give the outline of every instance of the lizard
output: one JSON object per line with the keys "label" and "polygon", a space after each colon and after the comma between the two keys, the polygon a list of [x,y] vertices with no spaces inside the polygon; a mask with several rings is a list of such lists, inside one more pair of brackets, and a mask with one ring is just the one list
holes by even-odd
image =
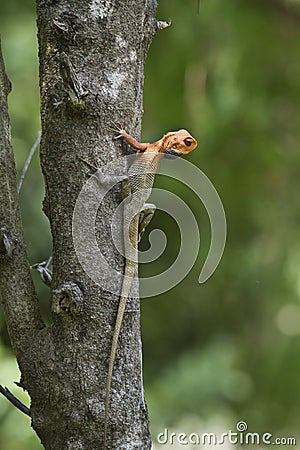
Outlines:
{"label": "lizard", "polygon": [[166,155],[171,155],[179,157],[189,153],[197,147],[197,142],[190,134],[187,130],[183,129],[165,134],[161,139],[153,143],[140,143],[123,129],[119,129],[117,138],[122,138],[132,147],[136,150],[137,154],[133,162],[128,171],[126,179],[122,181],[122,187],[124,199],[123,227],[124,233],[124,244],[125,268],[117,314],[113,335],[110,354],[106,388],[104,419],[104,449],[106,449],[107,441],[108,418],[113,368],[116,356],[118,342],[127,300],[129,296],[135,274],[137,265],[138,243],[142,234],[149,223],[155,211],[155,205],[145,204],[150,195],[156,173],[162,158]]}

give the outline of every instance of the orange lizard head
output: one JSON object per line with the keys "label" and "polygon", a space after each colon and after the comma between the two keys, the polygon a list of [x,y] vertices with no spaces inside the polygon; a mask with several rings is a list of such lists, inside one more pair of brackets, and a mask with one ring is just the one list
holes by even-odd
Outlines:
{"label": "orange lizard head", "polygon": [[189,153],[196,148],[198,144],[196,140],[192,137],[188,131],[183,129],[176,131],[167,133],[162,139],[163,143],[162,150],[164,153],[169,154],[176,156],[180,156],[185,155]]}

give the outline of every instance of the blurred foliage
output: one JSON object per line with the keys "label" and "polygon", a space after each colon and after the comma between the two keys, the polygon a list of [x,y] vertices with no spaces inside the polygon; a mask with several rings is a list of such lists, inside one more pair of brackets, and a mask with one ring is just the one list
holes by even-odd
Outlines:
{"label": "blurred foliage", "polygon": [[[245,419],[252,431],[272,433],[279,436],[299,436],[300,390],[300,239],[299,152],[300,118],[299,110],[300,92],[300,2],[296,0],[226,0],[201,0],[197,15],[197,1],[161,0],[157,17],[162,20],[172,17],[172,26],[158,33],[150,49],[145,72],[144,121],[143,136],[145,141],[157,139],[167,131],[185,127],[199,140],[199,149],[188,157],[207,174],[222,198],[228,222],[228,240],[223,258],[215,274],[207,283],[199,286],[197,279],[209,246],[210,236],[209,222],[203,207],[191,193],[178,183],[170,187],[187,202],[199,220],[201,232],[201,249],[197,263],[185,280],[169,292],[142,302],[142,319],[145,389],[154,436],[166,427],[183,431],[209,432],[211,424],[223,432],[234,428],[237,421]],[[18,171],[20,171],[39,128],[38,67],[34,1],[15,0],[0,3],[0,27],[7,70],[13,85],[10,101],[13,141]],[[41,211],[43,182],[36,154],[22,188],[21,201],[29,255],[32,263],[46,259],[52,251],[48,223]],[[0,398],[0,448],[4,450],[41,448],[29,427],[28,419],[12,409],[4,398]],[[158,210],[151,224],[152,229],[161,227],[168,235],[168,248],[155,263],[141,269],[141,275],[147,275],[165,269],[177,254],[179,234],[175,222]],[[10,349],[2,315],[0,321],[0,383],[12,389],[12,381],[19,379]],[[36,277],[36,284],[46,315],[48,292]],[[168,182],[158,179],[157,186],[165,188]]]}

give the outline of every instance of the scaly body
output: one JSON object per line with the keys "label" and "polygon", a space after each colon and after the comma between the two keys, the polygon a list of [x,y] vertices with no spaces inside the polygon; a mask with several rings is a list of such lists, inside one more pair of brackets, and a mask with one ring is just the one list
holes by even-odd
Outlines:
{"label": "scaly body", "polygon": [[150,221],[155,209],[154,205],[147,205],[145,203],[150,195],[156,173],[161,160],[165,154],[171,154],[175,156],[181,156],[187,154],[196,148],[198,142],[184,129],[174,132],[170,132],[165,135],[158,141],[154,143],[140,143],[123,130],[119,130],[119,136],[125,139],[138,153],[128,172],[128,177],[123,183],[123,187],[125,199],[124,210],[124,241],[125,263],[125,270],[120,299],[112,342],[106,388],[104,428],[104,448],[106,448],[108,421],[108,416],[113,369],[121,327],[126,305],[135,274],[138,260],[138,246],[139,238]]}

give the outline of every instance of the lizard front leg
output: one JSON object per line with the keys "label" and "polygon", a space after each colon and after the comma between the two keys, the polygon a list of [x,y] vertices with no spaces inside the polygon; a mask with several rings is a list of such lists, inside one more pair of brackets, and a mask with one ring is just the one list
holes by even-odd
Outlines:
{"label": "lizard front leg", "polygon": [[124,138],[128,144],[139,152],[143,152],[148,148],[149,144],[150,143],[142,143],[138,141],[132,136],[129,134],[123,129],[117,129],[119,128],[113,130],[119,133],[115,138],[115,139]]}
{"label": "lizard front leg", "polygon": [[139,219],[139,241],[140,241],[146,229],[150,222],[151,221],[157,207],[153,204],[147,203],[145,203],[144,207],[140,214]]}

